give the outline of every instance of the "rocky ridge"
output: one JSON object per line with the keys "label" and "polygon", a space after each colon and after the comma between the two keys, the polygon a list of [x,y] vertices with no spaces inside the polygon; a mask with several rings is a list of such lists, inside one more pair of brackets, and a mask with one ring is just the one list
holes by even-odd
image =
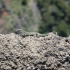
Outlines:
{"label": "rocky ridge", "polygon": [[19,35],[14,33],[6,34],[0,34],[0,70],[70,70],[70,37],[61,37],[51,32],[52,33],[48,33],[48,35],[44,37],[29,36],[23,37]]}

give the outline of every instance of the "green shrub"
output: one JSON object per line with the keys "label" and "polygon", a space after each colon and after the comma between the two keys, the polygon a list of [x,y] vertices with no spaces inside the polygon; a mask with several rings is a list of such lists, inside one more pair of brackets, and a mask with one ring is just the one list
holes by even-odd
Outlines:
{"label": "green shrub", "polygon": [[44,33],[53,31],[57,31],[59,35],[64,36],[69,36],[70,34],[70,30],[69,32],[70,28],[70,0],[37,0],[37,4],[39,9],[42,16],[42,22],[39,27],[39,31],[40,33]]}

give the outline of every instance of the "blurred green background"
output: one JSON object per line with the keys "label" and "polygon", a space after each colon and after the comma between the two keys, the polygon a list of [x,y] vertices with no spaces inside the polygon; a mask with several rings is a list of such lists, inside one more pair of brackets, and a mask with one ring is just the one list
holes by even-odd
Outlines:
{"label": "blurred green background", "polygon": [[57,35],[63,36],[65,37],[70,35],[70,0],[0,0],[0,33],[8,33],[12,32],[16,29],[22,29],[26,31],[35,31],[41,33],[46,33],[50,32],[55,31],[59,34]]}

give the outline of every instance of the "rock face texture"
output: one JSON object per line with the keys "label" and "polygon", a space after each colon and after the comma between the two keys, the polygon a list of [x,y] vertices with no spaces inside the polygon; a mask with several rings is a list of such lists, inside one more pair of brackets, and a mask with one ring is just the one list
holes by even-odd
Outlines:
{"label": "rock face texture", "polygon": [[70,70],[70,37],[61,37],[57,35],[56,35],[51,32],[52,33],[48,33],[48,35],[44,37],[40,37],[30,36],[23,37],[17,34],[12,33],[8,34],[0,34],[0,70]]}

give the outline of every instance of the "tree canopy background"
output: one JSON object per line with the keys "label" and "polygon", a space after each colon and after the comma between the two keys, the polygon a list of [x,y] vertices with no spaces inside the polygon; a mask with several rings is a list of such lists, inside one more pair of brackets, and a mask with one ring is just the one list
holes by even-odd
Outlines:
{"label": "tree canopy background", "polygon": [[39,32],[43,33],[48,32],[54,31],[58,32],[58,34],[62,36],[66,36],[70,35],[70,0],[37,0],[39,10],[40,10],[42,18],[42,21],[39,28]]}
{"label": "tree canopy background", "polygon": [[[16,29],[20,28],[26,31],[34,31],[42,33],[46,33],[50,32],[55,31],[59,34],[57,35],[64,36],[69,36],[70,34],[70,0],[0,0],[0,21],[2,20],[6,20],[7,22],[4,21],[3,23],[6,23],[3,25],[5,25],[4,29],[1,31],[1,28],[0,31],[3,32],[3,34],[5,30],[7,34],[8,33],[15,30]],[[1,21],[0,23],[1,25]]]}

